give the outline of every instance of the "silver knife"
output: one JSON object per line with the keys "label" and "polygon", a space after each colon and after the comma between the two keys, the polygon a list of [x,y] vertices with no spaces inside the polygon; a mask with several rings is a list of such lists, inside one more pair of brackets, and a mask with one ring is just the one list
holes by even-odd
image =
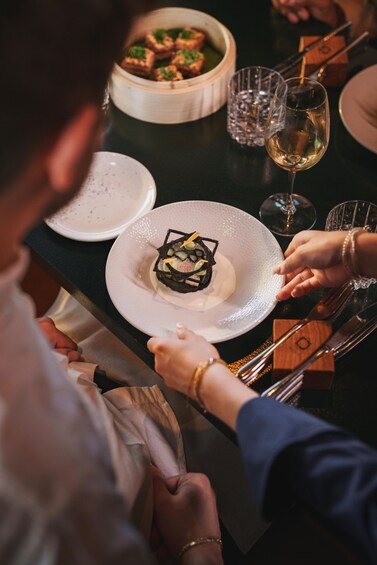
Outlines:
{"label": "silver knife", "polygon": [[347,21],[341,25],[324,36],[317,39],[312,42],[308,45],[301,51],[290,56],[281,63],[272,68],[283,75],[289,70],[296,66],[304,57],[307,53],[316,47],[320,44],[325,42],[334,36],[348,28],[352,25],[352,21]]}
{"label": "silver knife", "polygon": [[341,55],[351,50],[362,43],[367,41],[370,36],[369,32],[365,31],[356,38],[350,43],[344,47],[340,49],[322,62],[319,68],[318,68],[309,75],[309,77],[320,82],[322,81],[325,75],[325,72],[329,64],[339,57]]}
{"label": "silver knife", "polygon": [[236,376],[246,383],[250,385],[252,380],[257,380],[259,373],[265,366],[274,351],[278,347],[293,335],[297,331],[301,329],[312,320],[321,320],[334,321],[344,308],[353,293],[353,284],[349,282],[339,287],[330,289],[305,317],[297,322],[286,332],[260,353],[247,362],[238,369]]}
{"label": "silver knife", "polygon": [[297,389],[296,385],[302,383],[303,373],[306,368],[324,355],[332,351],[336,360],[352,349],[373,331],[377,328],[377,301],[355,315],[346,322],[321,346],[298,367],[288,375],[264,391],[261,395],[263,397],[270,397],[281,398],[284,392],[284,399],[289,391],[293,394]]}

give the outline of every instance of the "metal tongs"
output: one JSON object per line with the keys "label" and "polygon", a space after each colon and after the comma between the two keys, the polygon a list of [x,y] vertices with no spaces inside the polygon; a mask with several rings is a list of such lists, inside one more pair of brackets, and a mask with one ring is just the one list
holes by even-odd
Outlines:
{"label": "metal tongs", "polygon": [[308,52],[315,48],[322,43],[326,43],[330,39],[348,28],[352,26],[352,21],[348,21],[343,24],[337,28],[333,30],[326,35],[315,40],[308,45],[301,51],[290,56],[281,63],[275,66],[274,69],[282,75],[286,74],[289,70],[293,69],[305,56]]}

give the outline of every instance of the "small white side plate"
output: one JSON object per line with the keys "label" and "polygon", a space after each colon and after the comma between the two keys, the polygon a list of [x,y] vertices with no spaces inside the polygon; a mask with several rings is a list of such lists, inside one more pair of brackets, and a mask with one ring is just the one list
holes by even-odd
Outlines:
{"label": "small white side plate", "polygon": [[[283,285],[284,277],[273,274],[273,267],[282,261],[283,255],[277,240],[259,220],[243,211],[231,206],[212,201],[184,201],[163,206],[150,211],[127,228],[115,241],[108,256],[106,267],[106,283],[111,300],[119,312],[134,326],[149,335],[165,336],[174,334],[177,321],[183,323],[213,343],[224,341],[240,335],[257,326],[276,306],[276,295]],[[211,283],[205,290],[181,295],[156,281],[153,267],[158,255],[156,249],[162,245],[169,228],[191,233],[197,229],[201,236],[218,240],[219,244]]]}
{"label": "small white side plate", "polygon": [[[365,69],[353,77],[345,86],[342,91],[339,102],[339,112],[344,125],[352,137],[363,146],[373,152],[377,153],[377,71],[377,64]],[[374,119],[370,116],[372,111],[374,111]]]}
{"label": "small white side plate", "polygon": [[128,226],[135,220],[153,208],[156,197],[156,186],[152,176],[146,167],[136,160],[125,155],[111,152],[96,152],[88,176],[79,193],[70,203],[51,217],[45,220],[47,225],[59,234],[74,240],[85,241],[101,241],[115,238]]}

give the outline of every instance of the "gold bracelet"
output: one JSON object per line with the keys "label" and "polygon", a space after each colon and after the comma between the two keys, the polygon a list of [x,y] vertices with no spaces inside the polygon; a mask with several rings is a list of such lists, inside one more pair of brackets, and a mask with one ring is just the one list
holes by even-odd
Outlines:
{"label": "gold bracelet", "polygon": [[202,401],[199,391],[202,379],[207,369],[215,363],[219,363],[225,366],[227,366],[226,362],[219,358],[214,357],[210,357],[208,360],[203,363],[199,363],[196,368],[194,372],[193,384],[194,394],[194,398],[199,405],[200,405],[202,409],[206,410],[205,406]]}
{"label": "gold bracelet", "polygon": [[[197,378],[197,376],[202,369],[202,368],[204,364],[202,362],[197,364],[193,371],[192,375],[189,381],[188,386],[186,398],[187,404],[188,406],[190,395],[190,391],[192,388],[195,392],[195,385]],[[194,391],[194,395],[195,397],[195,393]]]}
{"label": "gold bracelet", "polygon": [[200,545],[208,543],[215,543],[219,545],[221,551],[223,546],[221,538],[213,536],[208,536],[206,537],[200,537],[192,541],[185,544],[180,551],[178,555],[179,558],[181,558],[185,552],[194,547]]}

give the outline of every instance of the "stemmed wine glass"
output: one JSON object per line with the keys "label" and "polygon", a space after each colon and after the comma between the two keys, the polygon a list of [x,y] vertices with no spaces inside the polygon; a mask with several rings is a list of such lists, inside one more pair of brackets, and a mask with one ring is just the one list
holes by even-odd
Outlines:
{"label": "stemmed wine glass", "polygon": [[311,202],[302,196],[293,193],[296,172],[307,169],[315,165],[322,157],[327,149],[329,137],[329,111],[327,94],[325,88],[317,81],[303,77],[289,78],[278,86],[271,104],[269,116],[265,131],[265,145],[269,155],[277,165],[288,171],[290,183],[290,191],[272,195],[264,201],[260,209],[260,217],[262,221],[273,233],[284,236],[292,236],[302,230],[311,228],[316,220],[316,211]]}

